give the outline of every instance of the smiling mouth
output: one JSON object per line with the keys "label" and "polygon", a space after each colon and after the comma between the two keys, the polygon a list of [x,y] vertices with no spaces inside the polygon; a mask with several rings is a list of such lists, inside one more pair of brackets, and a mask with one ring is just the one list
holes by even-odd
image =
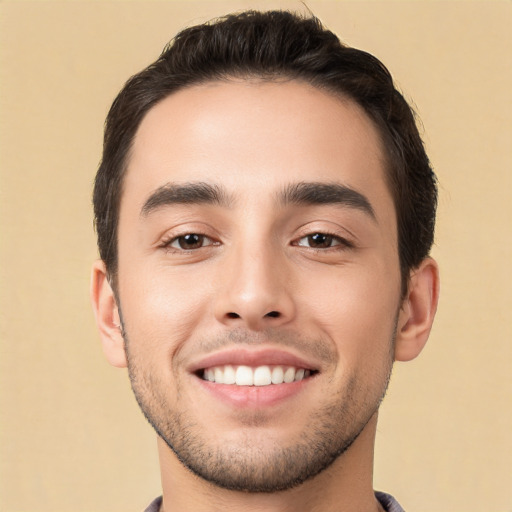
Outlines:
{"label": "smiling mouth", "polygon": [[224,384],[238,386],[263,386],[287,384],[304,380],[311,377],[317,373],[317,371],[298,367],[274,365],[273,366],[265,365],[253,367],[242,365],[222,365],[203,369],[197,372],[197,375],[204,380],[218,384]]}

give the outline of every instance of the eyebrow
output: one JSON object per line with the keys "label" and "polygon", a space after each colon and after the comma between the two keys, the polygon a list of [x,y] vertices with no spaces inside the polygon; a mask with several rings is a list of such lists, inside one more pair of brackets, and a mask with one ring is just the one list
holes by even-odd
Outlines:
{"label": "eyebrow", "polygon": [[279,199],[282,204],[315,205],[323,205],[336,204],[357,209],[368,215],[374,220],[376,220],[375,212],[369,200],[361,193],[351,188],[336,182],[331,183],[317,182],[301,182],[288,185],[279,195]]}
{"label": "eyebrow", "polygon": [[141,216],[145,217],[154,211],[165,206],[177,204],[209,204],[229,207],[233,201],[222,187],[204,182],[193,182],[189,183],[179,184],[169,183],[158,188],[147,198],[141,210]]}
{"label": "eyebrow", "polygon": [[[278,201],[284,205],[290,204],[303,205],[323,205],[336,204],[353,208],[360,210],[376,221],[375,211],[366,196],[355,190],[339,183],[309,182],[298,182],[286,186],[278,195]],[[231,206],[234,200],[222,186],[203,182],[191,182],[182,184],[168,183],[155,190],[146,200],[141,210],[141,216],[145,217],[159,208],[176,204],[210,204],[225,207]]]}

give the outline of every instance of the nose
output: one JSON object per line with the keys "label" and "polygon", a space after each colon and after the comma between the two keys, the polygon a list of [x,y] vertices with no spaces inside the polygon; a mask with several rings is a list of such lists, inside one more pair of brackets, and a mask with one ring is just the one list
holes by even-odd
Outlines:
{"label": "nose", "polygon": [[255,250],[252,246],[233,250],[223,263],[215,306],[215,315],[218,321],[230,327],[244,327],[251,330],[260,331],[267,328],[281,326],[292,321],[295,314],[295,305],[291,291],[292,285],[286,263],[286,257],[275,253],[271,249]]}

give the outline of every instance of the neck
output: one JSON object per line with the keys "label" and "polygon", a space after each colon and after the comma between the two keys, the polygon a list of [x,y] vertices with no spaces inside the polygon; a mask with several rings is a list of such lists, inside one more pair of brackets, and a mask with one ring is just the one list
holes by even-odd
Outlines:
{"label": "neck", "polygon": [[376,413],[351,447],[330,466],[315,477],[292,489],[273,493],[250,493],[226,490],[215,486],[195,475],[182,465],[162,439],[158,439],[163,491],[163,512],[183,510],[190,512],[235,512],[289,512],[337,512],[341,510],[345,512],[366,512],[382,510],[373,493],[373,452],[377,419]]}

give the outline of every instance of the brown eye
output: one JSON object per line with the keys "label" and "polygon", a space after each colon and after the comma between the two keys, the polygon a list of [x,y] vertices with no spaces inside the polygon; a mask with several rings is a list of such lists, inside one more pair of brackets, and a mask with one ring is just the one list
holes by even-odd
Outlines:
{"label": "brown eye", "polygon": [[315,233],[307,237],[308,243],[310,247],[319,248],[327,248],[333,246],[333,236],[321,233]]}
{"label": "brown eye", "polygon": [[188,233],[190,234],[183,235],[176,238],[168,245],[171,247],[177,249],[187,250],[191,250],[198,249],[206,245],[211,245],[212,243],[211,239],[210,239],[204,235],[193,233]]}
{"label": "brown eye", "polygon": [[351,244],[343,238],[325,233],[317,232],[318,233],[313,233],[300,239],[295,244],[302,247],[306,247],[314,249],[327,249],[339,246],[339,248],[347,247],[351,247]]}

